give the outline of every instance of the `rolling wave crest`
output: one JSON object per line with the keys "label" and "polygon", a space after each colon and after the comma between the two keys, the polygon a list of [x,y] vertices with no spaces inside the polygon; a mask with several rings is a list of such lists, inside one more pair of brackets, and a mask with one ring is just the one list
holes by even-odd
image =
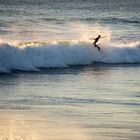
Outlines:
{"label": "rolling wave crest", "polygon": [[12,70],[33,71],[39,70],[39,68],[44,68],[67,67],[73,65],[89,65],[95,63],[93,62],[106,63],[140,63],[140,42],[137,42],[133,43],[123,44],[117,45],[113,44],[109,45],[101,45],[101,51],[99,52],[95,47],[88,43],[65,44],[64,43],[48,44],[38,44],[40,45],[27,44],[23,47],[6,44],[0,44],[0,71],[1,73],[6,72],[11,72]]}

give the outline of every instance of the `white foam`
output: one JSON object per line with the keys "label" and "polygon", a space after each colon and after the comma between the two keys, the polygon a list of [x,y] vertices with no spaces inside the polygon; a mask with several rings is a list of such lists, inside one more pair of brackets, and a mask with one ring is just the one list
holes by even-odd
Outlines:
{"label": "white foam", "polygon": [[14,70],[35,71],[39,69],[37,68],[66,67],[72,65],[89,65],[95,62],[112,63],[140,63],[140,42],[133,42],[135,43],[123,44],[117,44],[105,45],[101,44],[101,52],[99,52],[97,48],[93,47],[92,44],[88,43],[64,44],[66,43],[58,44],[60,43],[44,45],[46,44],[38,45],[27,45],[23,48],[12,45],[6,44],[0,44],[0,72],[8,72]]}

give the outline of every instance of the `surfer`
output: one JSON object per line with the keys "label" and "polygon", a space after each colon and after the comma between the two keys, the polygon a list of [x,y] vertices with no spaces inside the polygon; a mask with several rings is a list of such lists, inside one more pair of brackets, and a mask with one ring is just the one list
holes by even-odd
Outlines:
{"label": "surfer", "polygon": [[98,47],[99,52],[100,50],[100,48],[97,44],[97,43],[99,40],[100,39],[105,37],[107,36],[101,37],[101,35],[99,35],[95,38],[90,38],[90,40],[94,40],[93,44],[97,49]]}
{"label": "surfer", "polygon": [[95,38],[93,44],[94,46],[98,48],[99,52],[100,51],[100,47],[96,44],[99,40],[101,37],[101,35],[97,35],[99,36]]}
{"label": "surfer", "polygon": [[98,47],[99,52],[100,51],[100,47],[96,44],[99,40],[101,37],[101,35],[97,35],[99,36],[95,38],[90,38],[90,40],[94,40],[93,44],[97,49]]}

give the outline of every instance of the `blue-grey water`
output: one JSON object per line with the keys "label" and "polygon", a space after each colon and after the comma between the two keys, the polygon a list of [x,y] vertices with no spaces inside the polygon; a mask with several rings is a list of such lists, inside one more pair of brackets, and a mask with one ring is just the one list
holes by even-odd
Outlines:
{"label": "blue-grey water", "polygon": [[12,74],[0,75],[0,110],[1,114],[0,118],[1,128],[0,136],[2,140],[11,139],[9,140],[22,139],[37,139],[56,140],[60,139],[77,140],[107,140],[105,139],[118,140],[126,139],[133,140],[140,140],[140,134],[140,79],[139,75],[140,71],[140,67],[138,64],[120,65],[111,65],[95,64],[92,66],[81,66],[68,68],[43,70],[42,72],[32,73],[16,72]]}
{"label": "blue-grey water", "polygon": [[[0,140],[140,140],[140,47],[140,1],[138,0],[54,0],[0,0]],[[91,37],[95,37],[99,34],[106,37],[100,40],[99,45],[101,48],[101,53],[94,47],[89,39]]]}
{"label": "blue-grey water", "polygon": [[113,31],[113,37],[118,37],[122,38],[123,37],[127,39],[135,39],[133,40],[139,39],[140,35],[139,36],[140,28],[140,9],[139,11],[140,4],[139,0],[120,0],[118,3],[118,0],[76,0],[19,0],[0,0],[0,38],[12,40],[26,40],[26,41],[39,39],[44,41],[51,37],[52,38],[60,38],[64,34],[68,36],[72,36],[72,30],[76,30],[77,26],[73,27],[69,26],[70,23],[81,24],[86,24],[90,26],[95,26],[95,24],[99,24],[104,27],[111,27]]}

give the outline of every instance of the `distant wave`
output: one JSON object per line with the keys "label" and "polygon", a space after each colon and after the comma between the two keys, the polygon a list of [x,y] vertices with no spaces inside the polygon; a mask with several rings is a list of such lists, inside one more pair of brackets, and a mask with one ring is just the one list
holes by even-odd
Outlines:
{"label": "distant wave", "polygon": [[124,23],[131,24],[135,24],[139,25],[140,23],[140,19],[134,19],[120,18],[111,17],[113,18],[110,17],[106,18],[100,18],[102,19],[89,17],[87,18],[83,18],[75,19],[73,18],[70,20],[75,21],[73,20],[86,21],[95,21],[93,22],[99,21],[105,23]]}
{"label": "distant wave", "polygon": [[6,72],[10,72],[13,70],[32,71],[36,71],[40,68],[44,68],[67,67],[73,65],[89,65],[95,62],[108,63],[140,63],[140,42],[137,42],[133,43],[124,44],[112,45],[114,44],[108,45],[101,45],[101,52],[98,51],[97,48],[93,47],[92,44],[86,43],[79,43],[75,44],[69,43],[43,44],[45,43],[35,44],[32,43],[28,44],[26,43],[24,47],[18,47],[13,45],[5,44],[0,44],[0,71],[1,73]]}
{"label": "distant wave", "polygon": [[40,18],[40,20],[49,21],[64,21],[61,19],[53,18],[49,17],[51,18],[47,17],[43,17],[45,18]]}
{"label": "distant wave", "polygon": [[64,24],[64,20],[55,18],[51,18],[50,16],[50,18],[46,17],[42,18],[40,18],[38,19],[46,22],[47,22],[59,24]]}
{"label": "distant wave", "polygon": [[107,19],[102,19],[105,21],[109,20],[107,21],[111,22],[115,23],[113,22],[122,23],[130,23],[135,24],[133,23],[139,24],[140,23],[140,19],[129,19],[125,18],[127,19],[123,18],[111,18]]}

